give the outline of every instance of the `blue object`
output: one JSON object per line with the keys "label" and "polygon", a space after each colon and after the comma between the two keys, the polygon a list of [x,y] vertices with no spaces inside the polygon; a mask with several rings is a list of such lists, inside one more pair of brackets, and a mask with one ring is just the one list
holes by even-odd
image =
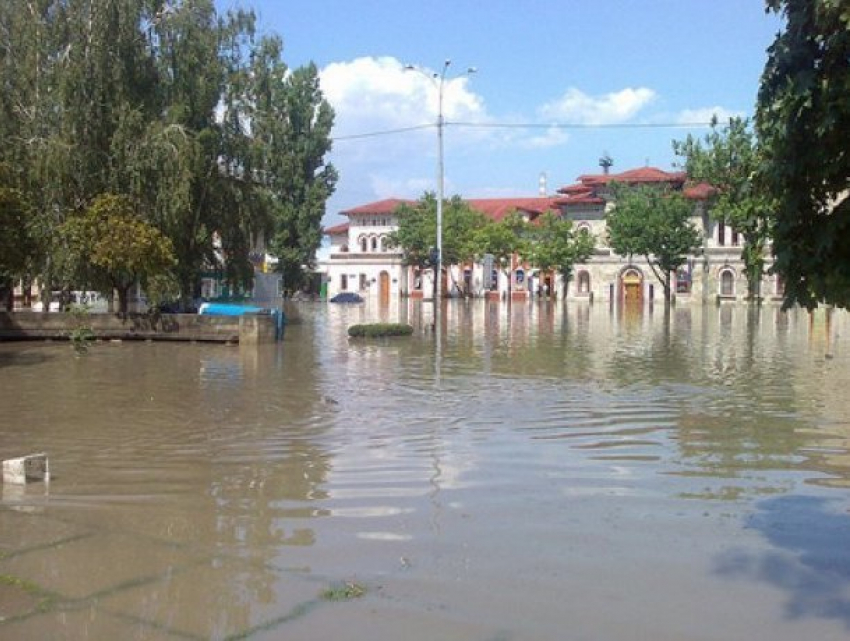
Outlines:
{"label": "blue object", "polygon": [[199,315],[239,316],[247,314],[267,314],[274,317],[276,336],[276,340],[282,339],[285,322],[285,316],[282,310],[246,305],[227,303],[211,303],[207,302],[201,304],[198,310]]}

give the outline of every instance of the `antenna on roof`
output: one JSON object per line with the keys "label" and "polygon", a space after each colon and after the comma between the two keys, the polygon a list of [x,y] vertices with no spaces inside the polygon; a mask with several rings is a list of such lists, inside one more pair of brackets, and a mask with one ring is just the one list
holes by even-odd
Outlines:
{"label": "antenna on roof", "polygon": [[604,175],[608,175],[610,168],[614,163],[613,159],[607,151],[604,151],[602,156],[599,160],[599,165],[602,167]]}
{"label": "antenna on roof", "polygon": [[546,172],[541,172],[539,178],[539,195],[544,198],[547,194],[547,176]]}

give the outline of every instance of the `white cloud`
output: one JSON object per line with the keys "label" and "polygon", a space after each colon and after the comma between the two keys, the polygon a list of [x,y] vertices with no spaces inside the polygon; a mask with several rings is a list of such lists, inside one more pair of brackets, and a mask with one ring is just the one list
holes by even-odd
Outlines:
{"label": "white cloud", "polygon": [[[325,96],[336,112],[335,136],[341,136],[432,124],[437,121],[438,101],[438,82],[433,79],[431,70],[406,70],[404,64],[392,57],[362,57],[354,60],[330,64],[321,71],[321,86]],[[450,75],[443,84],[443,115],[448,120],[481,121],[484,116],[483,99],[469,89],[467,76],[454,77]]]}
{"label": "white cloud", "polygon": [[655,100],[657,96],[656,92],[647,88],[626,88],[619,91],[597,96],[591,96],[576,88],[569,88],[559,99],[540,106],[539,113],[543,119],[585,125],[601,125],[622,123],[630,120],[641,110]]}
{"label": "white cloud", "polygon": [[696,124],[706,124],[710,122],[715,115],[719,124],[728,123],[729,119],[735,117],[742,117],[746,114],[740,111],[731,111],[719,106],[694,109],[687,109],[680,112],[676,117],[676,122],[683,125]]}
{"label": "white cloud", "polygon": [[522,146],[529,149],[544,149],[564,145],[570,140],[570,136],[565,129],[553,126],[546,129],[544,133],[526,139],[522,142]]}

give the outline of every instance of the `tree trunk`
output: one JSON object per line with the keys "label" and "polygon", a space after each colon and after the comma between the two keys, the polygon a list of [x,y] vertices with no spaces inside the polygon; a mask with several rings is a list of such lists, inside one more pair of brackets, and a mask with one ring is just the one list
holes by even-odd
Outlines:
{"label": "tree trunk", "polygon": [[128,312],[128,298],[129,290],[132,285],[126,285],[116,289],[118,294],[119,304],[119,314],[122,316],[126,316]]}

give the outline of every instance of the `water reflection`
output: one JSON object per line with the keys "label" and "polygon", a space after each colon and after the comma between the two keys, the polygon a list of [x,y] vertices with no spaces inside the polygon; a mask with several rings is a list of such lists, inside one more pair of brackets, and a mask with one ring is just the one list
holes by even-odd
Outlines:
{"label": "water reflection", "polygon": [[718,561],[717,570],[720,574],[738,579],[749,579],[768,583],[789,594],[784,608],[787,617],[793,620],[809,617],[820,617],[839,620],[845,629],[850,631],[850,550],[846,544],[850,535],[850,516],[842,509],[843,502],[817,497],[792,495],[763,501],[757,504],[758,511],[749,519],[748,525],[763,535],[775,547],[770,552],[755,554],[742,550],[734,550],[723,554]]}
{"label": "water reflection", "polygon": [[[842,396],[850,381],[850,359],[838,337],[847,331],[846,315],[726,306],[624,309],[543,301],[525,305],[459,300],[444,304],[441,333],[433,333],[433,305],[408,301],[381,307],[305,304],[287,311],[292,321],[282,344],[259,349],[212,345],[98,344],[82,359],[63,344],[0,344],[1,453],[4,458],[46,449],[55,477],[49,492],[4,490],[0,507],[0,573],[23,578],[57,593],[57,608],[0,622],[0,635],[53,638],[61,613],[86,609],[114,623],[105,636],[155,638],[155,631],[201,639],[285,633],[292,638],[320,638],[333,623],[354,638],[371,638],[336,611],[316,598],[323,585],[356,577],[382,590],[357,612],[380,611],[389,632],[413,638],[465,638],[456,621],[481,621],[475,639],[507,634],[519,638],[560,638],[563,613],[601,638],[629,638],[617,617],[655,626],[651,608],[628,609],[634,594],[623,591],[650,578],[659,600],[677,599],[695,585],[721,609],[741,598],[727,582],[762,584],[791,548],[780,525],[743,527],[751,513],[780,514],[785,507],[828,526],[837,538],[848,526],[819,502],[850,483],[850,415]],[[847,581],[814,583],[804,575],[820,571],[810,558],[846,561],[801,528],[793,583],[784,586],[803,618],[844,623],[842,597],[831,611],[824,605]],[[414,336],[399,340],[349,341],[347,326],[379,319],[413,324]],[[746,537],[746,558],[719,561],[714,552],[731,538]],[[707,622],[697,601],[680,603],[681,620]],[[672,623],[655,629],[655,638],[688,637]],[[613,599],[624,606],[613,614],[593,604]],[[778,627],[771,638],[794,638],[800,631]],[[796,586],[814,585],[816,597],[806,602]],[[730,638],[754,637],[746,625]],[[406,624],[413,611],[421,627]],[[493,595],[512,595],[509,605]]]}

